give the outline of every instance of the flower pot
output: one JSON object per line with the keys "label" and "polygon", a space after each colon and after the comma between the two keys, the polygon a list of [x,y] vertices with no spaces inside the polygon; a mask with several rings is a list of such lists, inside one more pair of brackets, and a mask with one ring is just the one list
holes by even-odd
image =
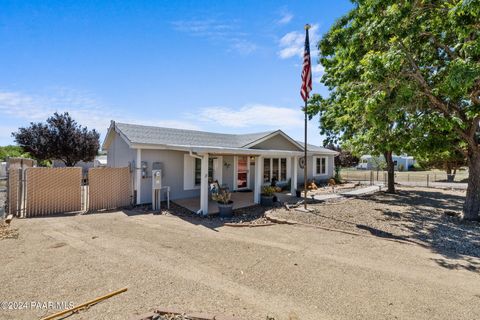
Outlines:
{"label": "flower pot", "polygon": [[274,199],[274,195],[270,196],[261,195],[261,205],[264,206],[273,206]]}
{"label": "flower pot", "polygon": [[229,201],[229,203],[228,204],[218,203],[219,212],[219,216],[222,217],[231,217],[233,214],[233,201]]}

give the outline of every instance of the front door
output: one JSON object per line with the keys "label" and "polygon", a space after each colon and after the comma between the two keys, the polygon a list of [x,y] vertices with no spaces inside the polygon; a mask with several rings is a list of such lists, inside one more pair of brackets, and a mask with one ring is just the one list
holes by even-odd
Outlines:
{"label": "front door", "polygon": [[237,175],[236,180],[237,182],[236,189],[247,189],[249,180],[248,178],[249,158],[248,156],[238,156],[237,159]]}

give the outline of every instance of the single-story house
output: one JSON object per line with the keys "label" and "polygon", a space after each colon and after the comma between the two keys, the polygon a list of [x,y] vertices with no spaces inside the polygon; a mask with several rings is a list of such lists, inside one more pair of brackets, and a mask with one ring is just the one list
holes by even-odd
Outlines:
{"label": "single-story house", "polygon": [[[304,173],[300,166],[301,159],[304,154],[303,145],[280,130],[248,134],[227,134],[120,123],[112,121],[102,146],[103,151],[107,152],[107,167],[133,166],[135,172],[134,177],[135,204],[147,204],[152,202],[152,169],[162,169],[162,186],[170,186],[170,200],[193,198],[199,198],[199,213],[208,214],[209,182],[216,180],[222,185],[226,186],[232,191],[253,190],[252,202],[259,203],[262,186],[271,183],[272,179],[285,184],[292,183],[290,188],[292,192],[304,181]],[[338,152],[309,144],[307,162],[307,179],[313,179],[317,181],[327,180],[334,175],[334,157]]]}
{"label": "single-story house", "polygon": [[[382,155],[380,156],[364,155],[360,157],[359,165],[357,165],[357,169],[370,170],[376,170],[380,168],[385,167],[386,165],[385,157]],[[395,170],[398,171],[407,171],[411,169],[415,163],[414,157],[406,155],[391,155],[394,162]]]}

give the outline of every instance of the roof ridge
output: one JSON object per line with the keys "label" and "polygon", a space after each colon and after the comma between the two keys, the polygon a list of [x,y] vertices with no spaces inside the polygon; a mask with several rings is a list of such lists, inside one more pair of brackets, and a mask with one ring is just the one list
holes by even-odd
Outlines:
{"label": "roof ridge", "polygon": [[119,122],[115,122],[116,125],[120,124],[121,125],[137,126],[142,127],[150,128],[165,129],[180,131],[184,131],[200,133],[214,134],[218,135],[231,136],[240,136],[253,135],[266,134],[264,135],[270,134],[279,130],[263,131],[259,132],[243,133],[238,134],[230,133],[223,133],[207,131],[199,130],[188,129],[176,128],[159,126],[147,125],[131,123]]}

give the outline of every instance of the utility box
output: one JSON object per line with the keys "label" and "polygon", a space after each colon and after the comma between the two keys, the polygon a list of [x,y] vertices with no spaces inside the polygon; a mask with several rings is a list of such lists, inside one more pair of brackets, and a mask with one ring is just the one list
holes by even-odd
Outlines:
{"label": "utility box", "polygon": [[162,170],[152,170],[152,189],[161,189],[162,187]]}
{"label": "utility box", "polygon": [[162,172],[162,176],[164,175],[163,164],[162,162],[153,162],[152,165],[152,170],[161,170]]}
{"label": "utility box", "polygon": [[144,179],[148,177],[147,175],[148,163],[146,161],[142,161],[141,164],[142,179],[143,177]]}
{"label": "utility box", "polygon": [[155,211],[160,210],[161,195],[162,183],[162,170],[152,170],[152,209]]}

